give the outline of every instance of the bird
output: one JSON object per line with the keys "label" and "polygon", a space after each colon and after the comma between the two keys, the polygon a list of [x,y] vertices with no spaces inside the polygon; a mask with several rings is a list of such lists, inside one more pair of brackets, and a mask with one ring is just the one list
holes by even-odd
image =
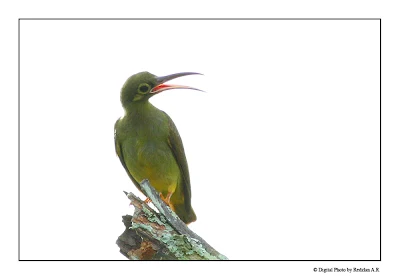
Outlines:
{"label": "bird", "polygon": [[157,76],[145,71],[130,76],[123,85],[120,94],[120,100],[124,109],[124,115],[116,121],[114,128],[115,150],[128,175],[136,187],[140,190],[139,182],[147,178],[151,185],[159,192],[162,199],[178,216],[186,224],[196,221],[197,217],[191,205],[191,186],[188,165],[181,137],[176,126],[168,114],[157,108],[149,102],[150,98],[166,90],[181,89],[199,90],[199,89],[187,86],[165,84],[166,82],[179,77],[190,75],[202,75],[195,72],[184,72],[163,76]]}

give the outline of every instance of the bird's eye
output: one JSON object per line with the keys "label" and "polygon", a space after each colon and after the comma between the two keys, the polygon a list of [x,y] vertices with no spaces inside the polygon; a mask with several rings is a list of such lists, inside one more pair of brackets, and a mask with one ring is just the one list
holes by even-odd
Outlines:
{"label": "bird's eye", "polygon": [[144,83],[140,84],[138,88],[138,92],[141,94],[145,94],[149,91],[150,87],[148,84]]}

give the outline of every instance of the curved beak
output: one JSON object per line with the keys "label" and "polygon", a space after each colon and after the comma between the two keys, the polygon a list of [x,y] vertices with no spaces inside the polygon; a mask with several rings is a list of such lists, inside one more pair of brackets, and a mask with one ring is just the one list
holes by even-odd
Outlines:
{"label": "curved beak", "polygon": [[163,84],[166,82],[176,78],[188,75],[202,75],[201,73],[191,72],[180,72],[182,73],[178,73],[165,76],[161,76],[156,78],[157,83],[156,86],[151,89],[150,93],[155,94],[159,93],[166,90],[173,89],[189,89],[201,91],[203,90],[187,86],[179,85],[171,85]]}

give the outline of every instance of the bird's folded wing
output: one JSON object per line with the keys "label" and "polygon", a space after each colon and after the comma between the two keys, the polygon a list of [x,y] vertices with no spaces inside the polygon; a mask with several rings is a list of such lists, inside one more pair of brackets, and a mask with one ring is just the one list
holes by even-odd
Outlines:
{"label": "bird's folded wing", "polygon": [[168,144],[172,151],[176,161],[180,169],[181,173],[183,186],[182,186],[184,197],[185,205],[189,210],[191,206],[191,189],[189,173],[188,166],[182,141],[178,131],[175,125],[170,117],[166,114],[168,119],[169,125],[169,131]]}
{"label": "bird's folded wing", "polygon": [[[125,162],[123,152],[122,145],[123,144],[118,141],[118,137],[116,133],[116,131],[114,128],[114,138],[116,154],[117,154],[122,164],[128,175],[137,188],[141,191],[139,182],[136,181],[130,173]],[[119,121],[118,119],[117,123]]]}

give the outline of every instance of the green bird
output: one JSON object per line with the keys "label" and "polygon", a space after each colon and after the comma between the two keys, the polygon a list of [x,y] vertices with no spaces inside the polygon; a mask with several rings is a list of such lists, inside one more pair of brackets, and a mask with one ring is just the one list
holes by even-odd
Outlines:
{"label": "green bird", "polygon": [[124,168],[136,187],[140,190],[139,182],[147,178],[151,185],[159,192],[161,197],[180,218],[184,223],[189,224],[197,219],[191,204],[191,187],[188,166],[182,141],[178,131],[172,119],[164,112],[152,105],[149,101],[151,97],[163,91],[173,89],[198,89],[186,86],[163,84],[168,81],[182,76],[200,74],[192,72],[185,72],[158,77],[148,72],[140,72],[128,78],[122,88],[120,97],[125,113],[115,124],[115,146],[116,152]]}

